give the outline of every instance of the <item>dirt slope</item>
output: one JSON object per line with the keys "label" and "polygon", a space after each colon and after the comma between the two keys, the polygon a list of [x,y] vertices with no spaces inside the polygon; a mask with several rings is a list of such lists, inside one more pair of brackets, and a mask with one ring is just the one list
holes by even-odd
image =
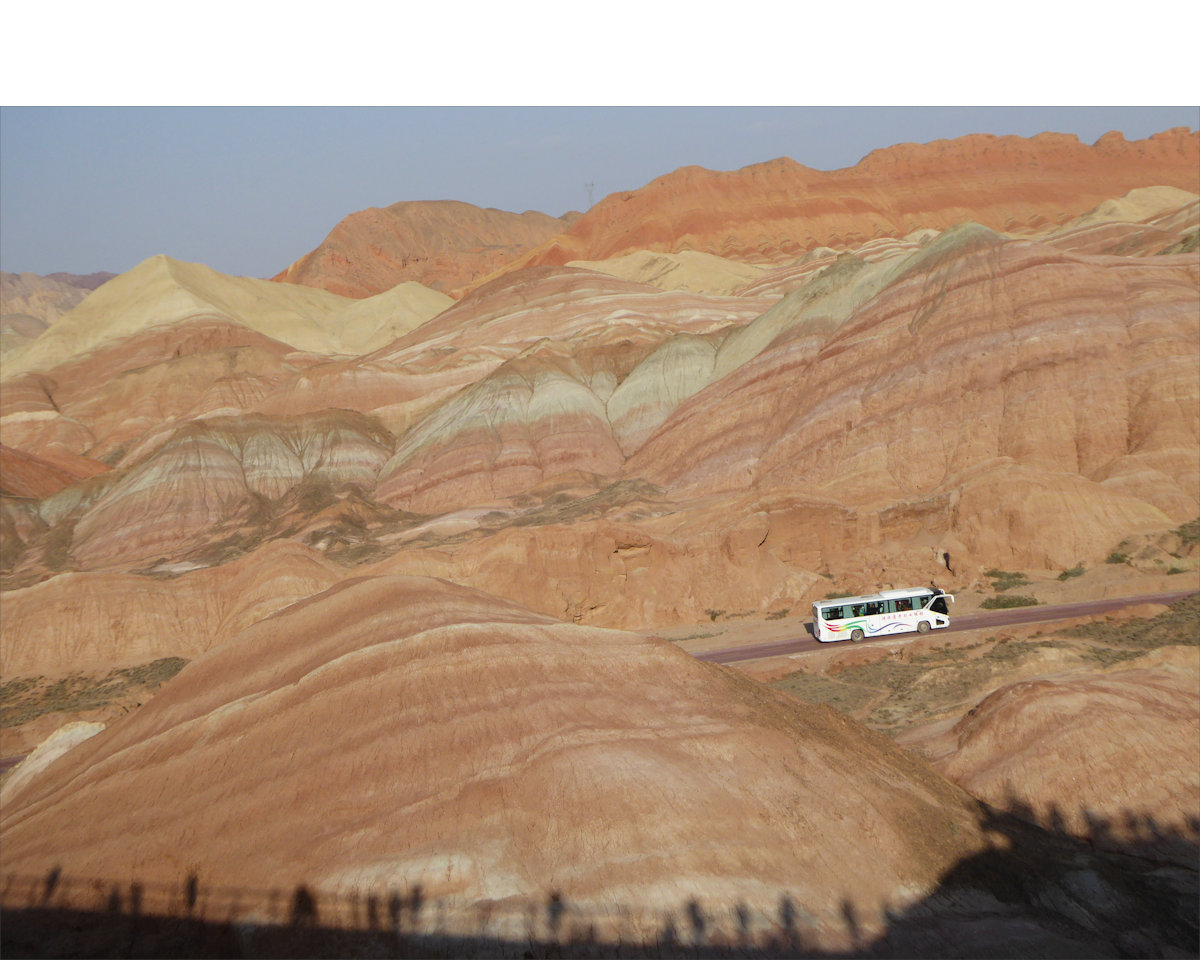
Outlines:
{"label": "dirt slope", "polygon": [[40,876],[57,863],[76,875],[133,877],[167,883],[194,869],[205,882],[259,890],[305,883],[317,891],[421,886],[426,896],[452,902],[540,897],[551,888],[573,901],[624,905],[651,924],[690,896],[714,905],[741,902],[759,918],[773,917],[785,892],[801,906],[804,923],[820,943],[844,943],[843,900],[853,901],[865,930],[879,929],[882,903],[897,909],[930,891],[941,872],[987,846],[971,800],[879,737],[824,709],[797,705],[726,670],[699,663],[667,644],[621,633],[565,626],[510,603],[443,582],[402,577],[351,581],[270,617],[189,665],[145,707],[84,742],[7,797],[2,816],[6,870]]}

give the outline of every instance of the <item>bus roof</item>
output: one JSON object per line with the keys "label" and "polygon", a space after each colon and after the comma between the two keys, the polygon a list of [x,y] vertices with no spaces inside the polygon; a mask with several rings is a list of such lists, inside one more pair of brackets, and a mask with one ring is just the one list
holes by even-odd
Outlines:
{"label": "bus roof", "polygon": [[882,591],[876,594],[833,598],[819,601],[815,601],[814,605],[820,606],[831,605],[843,605],[847,603],[862,603],[902,597],[908,597],[924,595],[933,595],[934,589],[927,587],[918,587],[905,589]]}

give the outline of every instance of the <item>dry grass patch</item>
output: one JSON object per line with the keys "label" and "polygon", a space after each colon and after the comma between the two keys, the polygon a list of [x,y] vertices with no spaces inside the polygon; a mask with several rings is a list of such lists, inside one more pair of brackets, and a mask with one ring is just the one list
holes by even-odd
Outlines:
{"label": "dry grass patch", "polygon": [[115,669],[102,677],[77,673],[61,679],[51,680],[41,676],[17,678],[0,684],[0,727],[16,727],[49,713],[77,714],[102,708],[139,694],[152,692],[177,674],[189,662],[179,657],[168,657],[133,667]]}
{"label": "dry grass patch", "polygon": [[1088,670],[1132,660],[1158,647],[1173,645],[1200,646],[1200,594],[1183,599],[1159,615],[1148,619],[1096,622],[1062,629],[1047,637],[1039,633],[1023,640],[1004,635],[969,644],[949,641],[940,647],[924,648],[914,645],[897,646],[872,662],[840,665],[838,659],[828,662],[821,673],[801,671],[771,681],[771,685],[809,703],[825,703],[890,736],[912,726],[963,712],[998,687],[1044,670],[1055,672],[1076,667]]}

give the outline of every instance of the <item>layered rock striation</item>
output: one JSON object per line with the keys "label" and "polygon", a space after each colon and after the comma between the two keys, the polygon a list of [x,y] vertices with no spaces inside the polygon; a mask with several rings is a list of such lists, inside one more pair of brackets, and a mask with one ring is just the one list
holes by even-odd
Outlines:
{"label": "layered rock striation", "polygon": [[609,195],[559,235],[513,263],[508,269],[540,264],[560,264],[580,260],[608,260],[642,250],[672,253],[695,251],[755,264],[783,264],[821,246],[845,249],[882,237],[900,238],[920,229],[944,229],[965,221],[975,221],[994,230],[1043,232],[1134,188],[1166,186],[1200,194],[1200,134],[1179,127],[1133,143],[1110,132],[1090,146],[1069,135],[1047,133],[1032,137],[975,135],[923,144],[902,144],[872,152],[854,167],[828,172],[813,170],[785,157],[725,173],[687,166],[635,190]]}
{"label": "layered rock striation", "polygon": [[1193,257],[1093,258],[1063,254],[1036,243],[1005,240],[982,226],[950,231],[908,259],[867,265],[846,261],[843,282],[821,293],[817,287],[826,273],[726,341],[721,350],[753,356],[693,393],[630,458],[625,469],[684,497],[731,493],[746,488],[800,490],[873,512],[897,504],[925,504],[931,522],[952,530],[973,553],[1008,554],[1020,564],[1071,566],[1069,558],[1097,554],[1115,529],[1182,521],[1198,511],[1197,465],[1197,265]]}
{"label": "layered rock striation", "polygon": [[371,297],[406,282],[415,282],[446,294],[483,275],[494,271],[568,227],[571,219],[559,219],[533,211],[518,214],[482,208],[456,201],[430,202],[403,202],[357,212],[340,221],[318,247],[275,276],[275,281],[319,288],[352,298]]}

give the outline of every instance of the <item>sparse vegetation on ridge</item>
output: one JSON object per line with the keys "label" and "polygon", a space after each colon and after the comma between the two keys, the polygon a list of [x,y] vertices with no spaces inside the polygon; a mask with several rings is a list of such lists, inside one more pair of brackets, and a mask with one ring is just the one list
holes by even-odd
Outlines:
{"label": "sparse vegetation on ridge", "polygon": [[101,678],[77,673],[54,681],[41,677],[22,677],[0,684],[0,727],[15,727],[50,713],[60,712],[70,714],[103,708],[138,691],[152,692],[177,674],[189,661],[178,657],[167,657],[137,666],[114,669]]}
{"label": "sparse vegetation on ridge", "polygon": [[[826,704],[890,736],[910,726],[965,710],[1020,667],[1047,651],[1057,650],[1086,667],[1106,666],[1133,661],[1152,650],[1169,645],[1200,646],[1200,595],[1191,595],[1154,618],[1096,622],[1063,629],[1050,636],[1022,639],[994,635],[981,642],[958,645],[951,643],[914,655],[902,648],[875,662],[838,668],[836,662],[821,673],[800,671],[772,681],[771,685],[806,702]],[[1057,660],[1055,670],[1062,669],[1062,660]]]}
{"label": "sparse vegetation on ridge", "polygon": [[1107,621],[1083,624],[1064,629],[1063,634],[1113,646],[1120,650],[1132,650],[1141,653],[1167,645],[1200,646],[1200,595],[1193,594],[1169,606],[1166,611],[1152,618],[1123,621]]}
{"label": "sparse vegetation on ridge", "polygon": [[1002,596],[996,596],[985,598],[980,605],[982,609],[1008,609],[1038,605],[1039,601],[1034,597],[1026,595],[1007,594]]}
{"label": "sparse vegetation on ridge", "polygon": [[1023,572],[1012,572],[994,568],[984,572],[984,575],[992,580],[992,588],[998,592],[1002,592],[1014,587],[1028,585],[1030,581]]}
{"label": "sparse vegetation on ridge", "polygon": [[1180,537],[1183,546],[1191,546],[1189,545],[1200,543],[1200,517],[1199,517],[1183,524],[1175,530],[1173,532]]}
{"label": "sparse vegetation on ridge", "polygon": [[538,507],[515,517],[499,526],[537,526],[572,522],[604,516],[611,509],[628,506],[637,502],[659,500],[664,494],[663,489],[640,478],[630,478],[611,483],[593,494],[576,498],[564,493],[555,494]]}

